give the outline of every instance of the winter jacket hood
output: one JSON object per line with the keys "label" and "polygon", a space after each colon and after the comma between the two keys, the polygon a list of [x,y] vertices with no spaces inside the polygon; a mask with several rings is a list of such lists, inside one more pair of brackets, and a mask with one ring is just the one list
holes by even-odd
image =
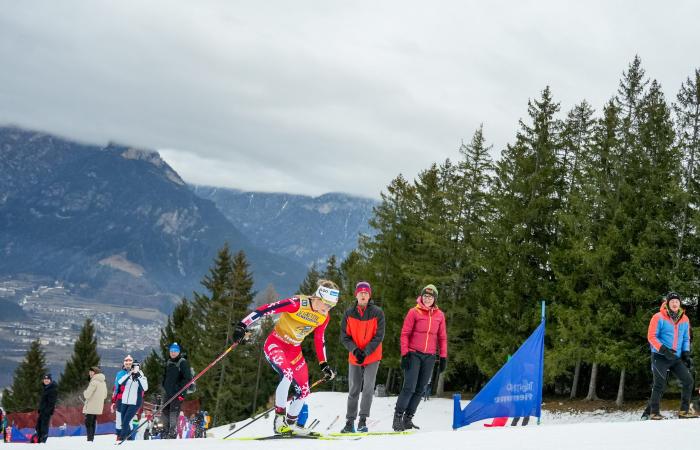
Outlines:
{"label": "winter jacket hood", "polygon": [[84,400],[83,414],[89,414],[100,415],[103,413],[104,403],[108,395],[108,392],[104,374],[100,373],[96,373],[90,380],[90,382],[83,394]]}
{"label": "winter jacket hood", "polygon": [[422,300],[422,296],[418,296],[416,300],[417,306],[415,307],[420,308],[426,310],[432,309],[439,310],[439,308],[437,305],[437,299],[435,299],[432,306],[428,307],[424,304]]}

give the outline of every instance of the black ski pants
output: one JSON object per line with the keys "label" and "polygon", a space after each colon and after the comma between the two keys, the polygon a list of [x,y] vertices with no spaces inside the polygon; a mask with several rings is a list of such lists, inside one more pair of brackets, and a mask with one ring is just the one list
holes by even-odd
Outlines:
{"label": "black ski pants", "polygon": [[666,387],[667,379],[667,371],[674,373],[682,385],[682,389],[680,411],[688,411],[693,385],[693,379],[687,367],[680,358],[669,360],[663,355],[656,353],[652,353],[652,359],[653,385],[650,403],[650,409],[652,414],[658,414],[660,407],[660,401]]}
{"label": "black ski pants", "polygon": [[436,358],[434,354],[427,354],[419,352],[408,352],[409,362],[408,369],[404,371],[404,379],[402,389],[396,402],[395,412],[399,414],[404,413],[409,416],[414,415],[421,400],[422,395],[431,378],[432,373]]}
{"label": "black ski pants", "polygon": [[37,419],[37,423],[35,428],[39,444],[40,443],[46,443],[49,433],[50,420],[52,414],[44,412],[40,412]]}
{"label": "black ski pants", "polygon": [[94,441],[95,432],[96,428],[96,423],[97,415],[93,414],[85,414],[85,422],[87,437],[87,441]]}
{"label": "black ski pants", "polygon": [[171,403],[167,405],[163,408],[161,417],[163,421],[163,438],[168,439],[175,439],[177,436],[177,426],[182,402],[175,398]]}

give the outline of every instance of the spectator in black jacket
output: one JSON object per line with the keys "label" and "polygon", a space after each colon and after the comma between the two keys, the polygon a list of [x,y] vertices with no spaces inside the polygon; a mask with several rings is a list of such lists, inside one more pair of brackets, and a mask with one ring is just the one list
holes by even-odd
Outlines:
{"label": "spectator in black jacket", "polygon": [[[162,385],[164,389],[166,401],[171,398],[188,383],[192,380],[192,376],[189,364],[187,360],[181,353],[181,349],[178,343],[172,343],[169,348],[169,358],[165,365],[164,376]],[[163,436],[167,439],[175,439],[177,434],[177,425],[182,401],[184,401],[184,391],[169,404],[164,407],[162,411],[163,429]]]}
{"label": "spectator in black jacket", "polygon": [[48,373],[44,375],[42,382],[44,386],[39,405],[38,412],[39,413],[36,426],[36,434],[39,443],[46,443],[48,436],[51,416],[53,415],[57,401],[57,385],[52,379],[52,375]]}

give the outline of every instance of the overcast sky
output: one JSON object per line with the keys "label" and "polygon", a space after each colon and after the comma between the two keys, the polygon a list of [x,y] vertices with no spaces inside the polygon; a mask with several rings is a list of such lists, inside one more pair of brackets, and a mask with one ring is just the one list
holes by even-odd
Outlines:
{"label": "overcast sky", "polygon": [[435,1],[186,1],[28,1],[0,0],[0,124],[13,124],[98,144],[114,141],[157,150],[187,182],[252,190],[315,194],[345,192],[375,198],[399,172],[411,179],[433,162],[457,158],[461,139],[467,141],[482,121],[496,159],[504,145],[513,138],[519,119],[526,114],[527,101],[549,84],[563,112],[584,98],[598,108],[615,93],[619,78],[636,53],[640,55],[648,75],[660,81],[668,98],[674,98],[679,86],[700,64],[700,2],[694,1]]}

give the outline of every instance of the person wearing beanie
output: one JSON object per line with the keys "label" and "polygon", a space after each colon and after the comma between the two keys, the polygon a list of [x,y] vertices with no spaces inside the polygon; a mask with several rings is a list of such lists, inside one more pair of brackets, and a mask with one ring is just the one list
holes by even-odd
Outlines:
{"label": "person wearing beanie", "polygon": [[[162,385],[164,389],[166,399],[170,399],[192,380],[192,372],[188,361],[181,352],[181,347],[177,342],[173,342],[169,347],[169,358],[165,365]],[[184,391],[163,408],[161,417],[163,421],[163,435],[165,439],[175,439],[177,436],[177,425],[182,403],[184,400]]]}
{"label": "person wearing beanie", "polygon": [[348,351],[348,377],[349,389],[346,416],[346,424],[341,433],[350,433],[355,432],[354,422],[358,414],[358,401],[361,392],[362,396],[359,411],[359,421],[357,425],[357,432],[369,432],[366,421],[369,415],[374,393],[375,381],[380,361],[382,357],[382,343],[385,332],[385,318],[382,309],[375,305],[371,299],[372,291],[370,284],[365,281],[361,281],[356,284],[355,293],[356,302],[345,311],[340,328],[341,342]]}
{"label": "person wearing beanie", "polygon": [[690,411],[690,403],[693,387],[693,378],[688,368],[690,364],[690,322],[681,306],[681,296],[675,292],[668,292],[659,310],[651,319],[648,327],[647,338],[650,345],[652,364],[653,384],[651,397],[649,403],[651,420],[661,420],[665,418],[660,414],[660,401],[667,384],[667,372],[674,373],[682,385],[680,409],[678,413],[678,418],[698,418],[696,414]]}
{"label": "person wearing beanie", "polygon": [[134,358],[128,353],[124,358],[122,367],[116,374],[114,382],[110,408],[111,412],[115,413],[115,432],[117,441],[121,441],[121,401],[123,393],[123,386],[119,386],[119,380],[126,374],[130,373]]}
{"label": "person wearing beanie", "polygon": [[88,387],[83,393],[84,402],[84,406],[82,411],[85,416],[85,422],[87,434],[87,441],[94,441],[96,426],[96,418],[103,413],[104,406],[104,402],[108,395],[108,391],[104,375],[98,366],[94,366],[89,369],[88,373],[90,380]]}
{"label": "person wearing beanie", "polygon": [[136,413],[142,406],[144,394],[149,388],[147,378],[140,368],[140,363],[136,360],[134,360],[130,371],[122,376],[118,381],[119,385],[123,386],[121,404],[121,417],[122,421],[121,438],[122,441],[131,437],[133,440],[132,431],[132,420]]}
{"label": "person wearing beanie", "polygon": [[[243,343],[248,332],[248,328],[263,317],[279,313],[279,319],[264,343],[264,353],[271,366],[281,377],[275,393],[275,417],[273,423],[274,434],[296,435],[307,435],[312,433],[297,422],[300,413],[310,392],[308,369],[301,347],[303,340],[313,332],[317,357],[325,380],[332,380],[336,373],[328,364],[325,343],[325,331],[330,319],[330,311],[338,302],[340,293],[336,284],[328,280],[319,280],[314,295],[300,295],[260,306],[234,326],[233,341],[237,343]],[[287,406],[287,401],[290,388],[293,388],[292,402]]]}
{"label": "person wearing beanie", "polygon": [[42,378],[43,388],[38,409],[38,415],[37,422],[35,427],[37,440],[40,443],[45,443],[48,437],[51,417],[53,414],[56,406],[58,394],[57,385],[53,379],[51,374],[47,373]]}
{"label": "person wearing beanie", "polygon": [[394,418],[392,426],[395,431],[402,431],[417,427],[412,420],[427,385],[430,381],[436,359],[436,354],[439,350],[439,375],[445,370],[447,359],[447,338],[445,317],[442,311],[437,307],[438,291],[434,285],[429,284],[421,290],[421,294],[416,300],[416,306],[410,309],[405,317],[401,333],[401,367],[404,373],[404,382],[396,404]]}

